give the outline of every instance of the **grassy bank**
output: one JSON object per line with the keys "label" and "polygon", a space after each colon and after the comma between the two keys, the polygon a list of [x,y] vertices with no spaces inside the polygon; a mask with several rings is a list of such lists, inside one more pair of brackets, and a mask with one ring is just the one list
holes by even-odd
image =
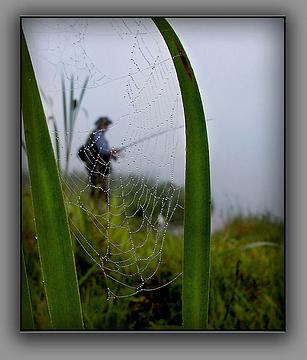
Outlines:
{"label": "grassy bank", "polygon": [[[209,330],[284,330],[284,229],[283,224],[267,216],[253,217],[235,217],[212,235],[211,279],[209,317]],[[106,280],[100,268],[90,259],[76,241],[74,247],[76,260],[85,329],[90,330],[181,330],[181,277],[158,290],[142,292],[136,295],[120,299],[108,299]],[[25,186],[22,196],[22,242],[24,250],[35,323],[37,329],[45,330],[51,327],[43,287],[38,256],[30,194]],[[150,287],[156,287],[171,280],[182,271],[182,251],[183,239],[180,231],[168,231],[165,236],[162,259],[158,271],[150,281]],[[88,238],[98,242],[97,227],[90,227],[90,223],[86,224],[77,209],[73,207],[69,210],[70,217],[76,222],[84,221],[77,226],[88,228],[86,233]],[[117,242],[124,234],[118,229],[113,235]],[[178,227],[177,218],[174,225]]]}

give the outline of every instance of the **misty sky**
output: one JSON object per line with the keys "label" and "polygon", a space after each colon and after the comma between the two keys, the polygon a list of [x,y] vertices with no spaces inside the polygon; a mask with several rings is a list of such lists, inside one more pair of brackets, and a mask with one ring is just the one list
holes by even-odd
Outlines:
{"label": "misty sky", "polygon": [[[184,184],[184,119],[179,89],[167,48],[150,19],[144,19],[142,24],[132,19],[123,22],[119,19],[41,19],[23,19],[23,26],[40,87],[46,96],[52,97],[52,109],[44,103],[46,114],[55,116],[63,137],[61,75],[65,71],[65,85],[69,88],[69,76],[73,73],[75,81],[75,93],[78,97],[86,75],[90,75],[89,85],[76,124],[76,134],[72,148],[71,169],[82,170],[83,165],[75,156],[76,150],[85,140],[98,116],[107,115],[113,120],[113,125],[107,133],[111,146],[119,147],[169,128],[175,129],[129,150],[115,166],[115,171],[132,174],[136,167],[138,173],[173,181],[179,185]],[[192,64],[202,97],[207,123],[211,161],[211,180],[216,224],[220,216],[225,217],[229,212],[260,213],[268,211],[282,219],[284,197],[283,190],[284,128],[284,43],[283,20],[279,18],[224,19],[206,18],[194,19],[177,18],[169,20],[184,46]],[[145,84],[143,89],[133,89],[134,83]],[[152,72],[154,77],[150,82]]]}
{"label": "misty sky", "polygon": [[284,140],[283,136],[284,126],[284,72],[283,23],[282,19],[209,19],[199,20],[191,19],[182,21],[175,19],[172,23],[185,46],[195,70],[203,100],[207,118],[214,118],[213,122],[208,122],[208,127],[211,156],[213,197],[218,203],[218,210],[227,209],[222,205],[228,203],[238,210],[254,212],[267,210],[279,216],[283,215],[283,174]]}

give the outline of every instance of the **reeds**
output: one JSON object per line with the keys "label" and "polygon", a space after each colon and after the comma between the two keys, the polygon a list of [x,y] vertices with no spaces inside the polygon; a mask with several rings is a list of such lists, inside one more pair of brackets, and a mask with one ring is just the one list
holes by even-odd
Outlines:
{"label": "reeds", "polygon": [[[37,237],[44,285],[52,327],[57,330],[82,329],[83,325],[79,292],[72,246],[59,175],[42,105],[25,39],[22,33],[22,107],[25,136]],[[210,257],[210,183],[209,152],[205,120],[202,103],[194,73],[188,58],[176,34],[164,18],[153,19],[165,40],[173,59],[181,90],[186,122],[186,170],[185,193],[184,248],[183,287],[183,325],[185,329],[207,329],[208,323]],[[66,150],[66,172],[68,171],[71,142],[77,112],[79,108],[74,106],[73,78],[70,85],[70,110],[68,114],[64,82],[62,78],[65,140]],[[87,83],[86,79],[77,105],[81,103]]]}
{"label": "reeds", "polygon": [[73,136],[74,129],[77,116],[79,112],[84,95],[88,83],[89,77],[86,78],[83,86],[78,100],[74,98],[74,78],[72,74],[70,81],[70,94],[69,101],[67,101],[66,94],[65,83],[63,74],[61,79],[62,89],[63,113],[65,135],[64,136],[66,153],[65,156],[66,162],[65,169],[65,173],[68,174],[69,165],[69,161],[71,154],[71,148]]}

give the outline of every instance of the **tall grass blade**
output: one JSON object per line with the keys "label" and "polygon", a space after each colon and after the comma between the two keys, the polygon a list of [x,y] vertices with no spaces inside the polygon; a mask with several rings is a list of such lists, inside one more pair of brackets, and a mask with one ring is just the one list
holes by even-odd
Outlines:
{"label": "tall grass blade", "polygon": [[26,149],[25,144],[23,140],[21,140],[21,145],[23,150],[26,152]]}
{"label": "tall grass blade", "polygon": [[[55,149],[56,157],[58,165],[59,171],[60,169],[60,146],[58,134],[59,136],[59,134],[55,118],[53,114],[47,118],[52,122],[54,130],[54,137]],[[51,110],[53,106],[53,102],[51,97],[47,96],[46,95],[42,89],[40,89],[40,94],[41,94],[43,99],[48,106],[49,106]]]}
{"label": "tall grass blade", "polygon": [[34,324],[32,308],[29,288],[26,268],[23,250],[21,250],[22,254],[21,255],[22,259],[20,260],[22,261],[21,268],[22,285],[21,298],[21,329],[22,331],[27,330],[34,330]]}
{"label": "tall grass blade", "polygon": [[68,132],[67,136],[66,153],[66,167],[65,171],[67,175],[68,172],[70,155],[71,144],[72,140],[72,129],[74,121],[75,110],[74,105],[74,80],[73,75],[70,80],[70,92],[69,111],[69,119],[67,131]]}
{"label": "tall grass blade", "polygon": [[22,54],[22,106],[25,138],[26,144],[33,205],[42,273],[49,312],[53,328],[59,330],[83,329],[83,323],[79,291],[71,239],[59,176],[46,121],[26,41],[22,32],[21,46]]}
{"label": "tall grass blade", "polygon": [[66,97],[66,93],[64,77],[62,74],[61,78],[62,90],[63,112],[64,124],[64,131],[65,147],[67,148],[68,143],[67,140],[68,133],[68,129],[67,122],[68,124],[67,117],[67,112]]}
{"label": "tall grass blade", "polygon": [[79,100],[74,100],[73,92],[74,88],[74,81],[72,76],[71,81],[71,95],[70,104],[71,104],[70,108],[70,112],[69,133],[69,138],[67,148],[66,170],[66,174],[68,172],[69,160],[73,136],[74,128],[77,116],[82,102],[89,78],[89,77],[86,78],[80,94]]}
{"label": "tall grass blade", "polygon": [[[83,85],[79,99],[77,102],[77,105],[75,110],[75,114],[73,126],[74,128],[76,118],[77,118],[78,113],[80,109],[82,101],[84,96],[85,90],[86,90],[89,79],[89,75],[85,80],[84,85]],[[73,132],[73,129],[72,130]]]}
{"label": "tall grass blade", "polygon": [[205,118],[201,99],[194,73],[189,60],[181,43],[175,32],[166,20],[162,18],[154,18],[153,20],[161,33],[167,45],[173,60],[180,86],[184,108],[186,129],[186,160],[185,195],[184,246],[183,287],[183,325],[185,329],[207,329],[208,323],[209,286],[210,272],[210,234],[211,230],[210,209],[211,205],[210,182],[209,151]]}
{"label": "tall grass blade", "polygon": [[57,125],[54,117],[52,116],[48,119],[52,122],[54,130],[54,139],[55,143],[56,157],[58,165],[59,171],[60,169],[60,146],[58,134],[59,134]]}

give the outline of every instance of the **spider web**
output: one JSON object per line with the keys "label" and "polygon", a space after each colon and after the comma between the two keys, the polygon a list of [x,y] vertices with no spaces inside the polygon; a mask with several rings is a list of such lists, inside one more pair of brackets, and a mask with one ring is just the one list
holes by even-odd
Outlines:
{"label": "spider web", "polygon": [[[171,57],[161,36],[151,19],[90,18],[70,19],[65,18],[51,19],[26,19],[24,26],[34,66],[42,93],[45,112],[48,116],[51,136],[59,163],[71,233],[85,256],[100,270],[105,282],[109,298],[126,297],[145,291],[152,291],[168,285],[179,277],[181,272],[162,279],[159,273],[164,257],[167,241],[180,241],[170,235],[173,228],[182,229],[184,169],[184,123],[183,110],[179,87]],[[90,134],[96,131],[94,123],[98,116],[107,116],[113,121],[105,135],[111,147],[119,149],[118,158],[106,162],[94,155],[95,141],[89,139]],[[74,126],[67,130],[63,124],[62,98],[65,93],[67,107],[80,95],[86,78],[88,81],[78,113],[73,109],[71,113],[75,120]],[[82,144],[87,144],[87,159],[83,163],[77,156],[78,150]],[[94,172],[98,181],[95,185],[91,180]],[[111,172],[105,171],[111,165]],[[71,137],[71,146],[67,145]]]}

